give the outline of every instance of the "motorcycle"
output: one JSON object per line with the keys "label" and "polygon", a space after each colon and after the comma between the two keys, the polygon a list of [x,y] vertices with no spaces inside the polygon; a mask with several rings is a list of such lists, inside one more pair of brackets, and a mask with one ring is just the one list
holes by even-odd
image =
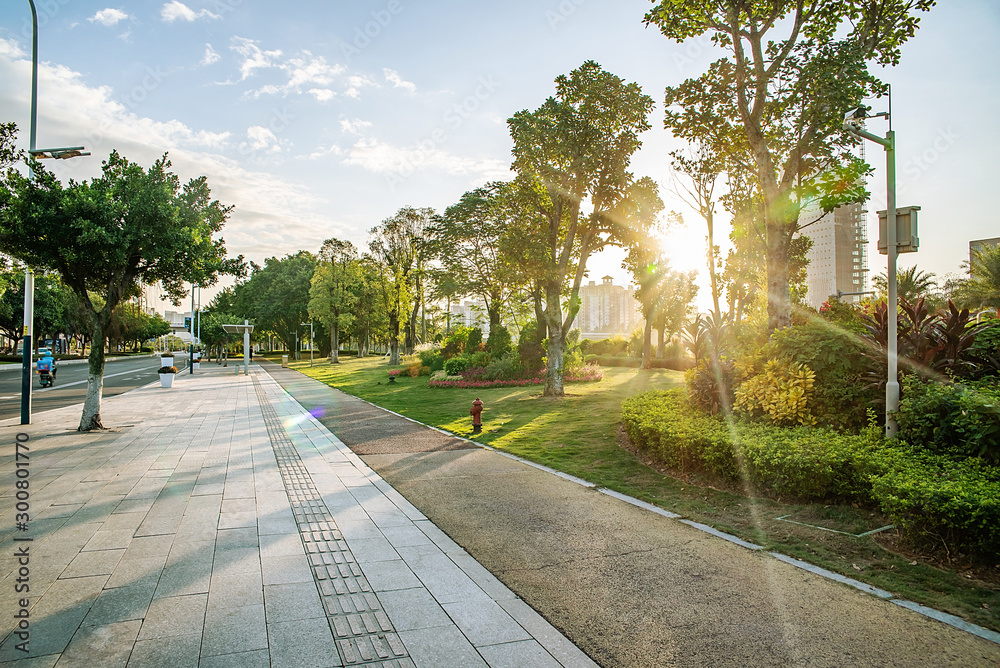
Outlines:
{"label": "motorcycle", "polygon": [[47,371],[38,371],[39,375],[40,385],[43,388],[52,386],[54,382],[54,377]]}

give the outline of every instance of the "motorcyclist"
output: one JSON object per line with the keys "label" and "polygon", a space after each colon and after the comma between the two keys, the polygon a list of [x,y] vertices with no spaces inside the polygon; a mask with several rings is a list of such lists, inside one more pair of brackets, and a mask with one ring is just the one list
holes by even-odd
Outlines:
{"label": "motorcyclist", "polygon": [[36,369],[38,373],[42,373],[44,369],[51,375],[54,381],[56,374],[56,364],[55,360],[52,356],[51,352],[46,352],[43,357],[38,360],[36,364]]}

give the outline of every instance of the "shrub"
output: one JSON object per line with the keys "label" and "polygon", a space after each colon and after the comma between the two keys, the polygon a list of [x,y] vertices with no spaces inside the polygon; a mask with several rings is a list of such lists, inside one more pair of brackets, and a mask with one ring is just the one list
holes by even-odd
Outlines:
{"label": "shrub", "polygon": [[441,351],[443,359],[447,360],[462,354],[465,351],[469,336],[470,328],[464,327],[455,327],[447,336],[442,347]]}
{"label": "shrub", "polygon": [[498,325],[497,327],[491,329],[485,348],[491,357],[498,359],[509,353],[512,349],[512,339],[509,332],[506,327]]}
{"label": "shrub", "polygon": [[462,356],[449,359],[444,362],[444,370],[448,376],[459,376],[469,365],[469,361],[467,357]]}
{"label": "shrub", "polygon": [[466,345],[466,350],[471,351],[480,351],[483,343],[483,333],[481,328],[471,328],[468,334]]}
{"label": "shrub", "polygon": [[978,457],[995,465],[1000,465],[1000,386],[990,382],[959,384],[924,381],[914,376],[906,376],[903,380],[903,393],[897,420],[899,428],[898,438],[914,446],[922,447],[932,452],[945,455]]}
{"label": "shrub", "polygon": [[534,371],[540,370],[543,366],[544,348],[538,339],[537,322],[530,322],[522,328],[518,345],[518,357],[521,363],[527,370]]}
{"label": "shrub", "polygon": [[664,464],[684,471],[699,470],[729,481],[744,481],[760,491],[806,499],[839,498],[865,499],[870,497],[868,477],[880,471],[877,453],[884,447],[880,428],[873,424],[859,435],[845,435],[827,429],[803,427],[788,428],[737,421],[728,422],[720,416],[705,415],[693,409],[680,389],[666,392],[650,392],[630,398],[623,403],[623,424],[634,444]]}
{"label": "shrub", "polygon": [[772,359],[766,363],[763,372],[744,382],[735,393],[735,406],[753,418],[766,417],[769,422],[780,425],[813,425],[816,421],[810,410],[810,405],[815,373],[804,364],[782,362]]}
{"label": "shrub", "polygon": [[483,376],[487,379],[494,380],[511,380],[518,379],[534,375],[526,370],[515,355],[509,353],[501,357],[490,362],[485,369]]}
{"label": "shrub", "polygon": [[732,407],[735,372],[735,363],[729,359],[714,364],[707,360],[702,360],[697,366],[688,370],[685,374],[685,380],[688,390],[688,395],[692,405],[704,412],[714,415],[720,412],[729,412]]}
{"label": "shrub", "polygon": [[444,359],[440,349],[435,348],[422,351],[418,353],[419,358],[423,366],[430,367],[431,371],[436,371],[444,369]]}
{"label": "shrub", "polygon": [[580,341],[580,348],[583,353],[601,356],[626,356],[629,341],[618,334],[607,339],[597,340],[584,339]]}
{"label": "shrub", "polygon": [[985,558],[995,559],[1000,550],[1000,469],[984,465],[982,461],[972,458],[957,460],[952,457],[930,453],[922,449],[901,447],[886,459],[887,471],[872,477],[873,496],[887,515],[906,532],[908,538],[917,543],[958,547]]}

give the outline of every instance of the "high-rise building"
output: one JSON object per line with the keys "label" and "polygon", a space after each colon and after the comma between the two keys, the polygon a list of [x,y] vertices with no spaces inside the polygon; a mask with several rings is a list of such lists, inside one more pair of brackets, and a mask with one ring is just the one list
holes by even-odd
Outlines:
{"label": "high-rise building", "polygon": [[579,293],[581,306],[574,323],[584,335],[598,334],[630,333],[643,323],[638,303],[635,299],[633,291],[613,284],[613,276],[604,276],[600,285],[591,280],[587,285],[581,285]]}
{"label": "high-rise building", "polygon": [[[868,265],[865,208],[860,203],[841,205],[832,212],[824,214],[814,209],[805,209],[800,217],[806,227],[801,233],[813,240],[813,245],[806,255],[808,262],[806,303],[817,309],[833,295],[841,295],[841,301],[851,303],[859,301],[864,295],[850,294],[868,291]],[[814,222],[808,222],[818,216]]]}
{"label": "high-rise building", "polygon": [[1000,237],[975,240],[969,241],[969,258],[970,270],[972,266],[973,253],[976,251],[981,251],[985,248],[991,246],[1000,246]]}

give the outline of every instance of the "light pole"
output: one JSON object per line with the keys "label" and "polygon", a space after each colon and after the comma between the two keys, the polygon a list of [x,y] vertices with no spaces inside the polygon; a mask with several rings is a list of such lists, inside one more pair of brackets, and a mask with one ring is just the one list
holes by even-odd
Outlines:
{"label": "light pole", "polygon": [[300,325],[304,326],[308,324],[310,328],[310,339],[309,343],[310,353],[310,366],[313,366],[313,345],[314,337],[313,324],[311,321],[308,323],[300,323]]}
{"label": "light pole", "polygon": [[[885,433],[887,438],[895,438],[898,430],[895,414],[899,409],[900,390],[898,380],[897,300],[897,259],[900,248],[897,226],[895,146],[895,135],[891,127],[891,102],[890,97],[890,112],[881,112],[871,117],[884,117],[890,122],[890,127],[884,139],[864,130],[861,124],[867,117],[867,109],[864,105],[846,115],[842,128],[854,137],[870,140],[882,146],[886,152],[887,173],[886,177],[887,199],[884,237],[880,236],[879,251],[884,238],[887,258],[887,367]],[[918,241],[915,235],[915,214],[909,212],[920,207],[912,207],[906,213],[908,226],[904,233],[906,237],[903,253],[916,251]]]}
{"label": "light pole", "polygon": [[[22,368],[21,412],[20,420],[21,424],[30,424],[31,412],[31,393],[33,342],[34,277],[31,268],[25,266],[25,285]],[[29,155],[33,158],[46,158],[65,159],[91,154],[83,152],[84,146],[50,149],[36,149],[38,36],[37,13],[33,0],[28,0],[32,17],[32,63],[29,130]],[[34,173],[29,161],[29,179],[34,180]]]}

